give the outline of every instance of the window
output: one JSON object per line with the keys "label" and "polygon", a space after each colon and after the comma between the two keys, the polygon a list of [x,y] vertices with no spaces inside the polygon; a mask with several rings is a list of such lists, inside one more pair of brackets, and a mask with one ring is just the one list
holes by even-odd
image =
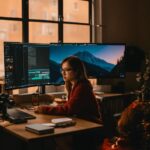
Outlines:
{"label": "window", "polygon": [[64,42],[70,42],[83,43],[81,42],[89,43],[90,41],[90,28],[89,11],[89,3],[88,1],[78,0],[64,0],[63,9],[63,29],[63,36]]}
{"label": "window", "polygon": [[29,18],[32,19],[50,20],[54,21],[58,21],[58,0],[29,0]]}
{"label": "window", "polygon": [[89,3],[87,1],[77,0],[64,0],[64,7],[63,11],[64,17],[64,21],[71,22],[89,23],[89,14],[86,12],[89,12]]}
{"label": "window", "polygon": [[0,77],[4,75],[3,52],[3,41],[24,42],[39,43],[70,42],[74,42],[78,43],[83,42],[89,43],[91,39],[91,25],[90,21],[91,17],[91,0],[33,0],[4,0],[6,1],[1,0],[0,3],[1,8],[0,11]]}
{"label": "window", "polygon": [[22,1],[20,0],[5,0],[0,2],[1,9],[0,10],[0,77],[3,77],[4,75],[4,61],[3,42],[6,41],[16,41],[21,42],[22,40],[22,23],[20,17],[21,19],[22,13],[21,9],[22,3]]}
{"label": "window", "polygon": [[29,0],[29,42],[36,43],[44,43],[58,42],[58,0]]}
{"label": "window", "polygon": [[29,22],[29,42],[34,43],[44,43],[57,42],[58,40],[58,24],[54,23],[37,22],[36,22]]}
{"label": "window", "polygon": [[88,25],[84,25],[72,24],[64,24],[64,29],[63,27],[64,33],[64,42],[68,43],[68,42],[72,43],[70,42],[81,43],[89,43],[90,41],[90,32],[89,32],[90,30]]}
{"label": "window", "polygon": [[1,0],[0,5],[1,7],[0,12],[0,16],[7,17],[12,17],[21,18],[22,14],[22,8],[21,10],[22,6],[22,0],[3,0],[5,1]]}

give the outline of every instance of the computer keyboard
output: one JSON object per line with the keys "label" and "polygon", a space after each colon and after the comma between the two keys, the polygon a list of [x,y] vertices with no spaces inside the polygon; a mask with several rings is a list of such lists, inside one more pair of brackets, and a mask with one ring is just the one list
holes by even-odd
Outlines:
{"label": "computer keyboard", "polygon": [[8,108],[7,110],[8,116],[9,118],[20,119],[28,119],[26,120],[31,119],[35,119],[36,117],[35,116],[28,113],[22,111],[16,108]]}

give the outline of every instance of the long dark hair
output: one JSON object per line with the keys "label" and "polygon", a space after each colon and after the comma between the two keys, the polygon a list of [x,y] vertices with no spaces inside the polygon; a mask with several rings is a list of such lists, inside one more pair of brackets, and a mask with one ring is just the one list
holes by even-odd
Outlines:
{"label": "long dark hair", "polygon": [[[76,78],[77,82],[85,81],[88,82],[92,89],[92,86],[88,79],[85,67],[83,63],[78,57],[74,56],[71,56],[66,58],[62,61],[61,65],[62,67],[63,63],[67,62],[77,74]],[[66,81],[65,84],[66,89],[68,93],[69,94],[71,90],[71,86],[72,86],[70,82],[68,81]]]}

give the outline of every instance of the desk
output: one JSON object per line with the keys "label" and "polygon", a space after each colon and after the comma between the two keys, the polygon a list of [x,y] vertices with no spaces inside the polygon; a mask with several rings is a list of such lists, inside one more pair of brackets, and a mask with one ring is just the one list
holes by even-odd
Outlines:
{"label": "desk", "polygon": [[[10,137],[16,141],[20,143],[20,146],[13,148],[16,150],[44,150],[43,148],[43,144],[46,140],[54,138],[60,136],[64,136],[68,134],[71,135],[81,133],[85,134],[84,133],[92,131],[98,131],[102,129],[102,125],[87,121],[82,119],[76,118],[74,118],[76,122],[76,124],[77,125],[64,128],[55,128],[55,132],[51,134],[38,135],[27,131],[25,130],[25,126],[26,124],[37,123],[46,123],[51,122],[49,121],[53,118],[63,117],[61,116],[55,116],[39,114],[34,114],[37,118],[32,120],[28,120],[28,123],[20,124],[12,124],[5,127],[1,125],[3,124],[1,122],[0,126],[0,133],[4,133],[2,134],[0,134],[0,145],[4,145],[0,147],[3,147],[3,149],[7,150],[6,146],[5,148],[5,144],[7,144],[9,150],[11,147],[11,141],[8,141]],[[6,139],[5,138],[6,134],[9,137],[8,140]],[[8,146],[9,144],[10,142],[10,146]]]}

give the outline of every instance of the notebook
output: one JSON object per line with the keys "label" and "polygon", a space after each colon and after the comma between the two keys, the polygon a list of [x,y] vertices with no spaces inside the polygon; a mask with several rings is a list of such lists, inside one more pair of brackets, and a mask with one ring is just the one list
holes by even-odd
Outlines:
{"label": "notebook", "polygon": [[38,134],[47,134],[54,133],[54,127],[46,126],[42,124],[37,124],[39,123],[35,124],[29,124],[25,126],[25,129],[28,131]]}

